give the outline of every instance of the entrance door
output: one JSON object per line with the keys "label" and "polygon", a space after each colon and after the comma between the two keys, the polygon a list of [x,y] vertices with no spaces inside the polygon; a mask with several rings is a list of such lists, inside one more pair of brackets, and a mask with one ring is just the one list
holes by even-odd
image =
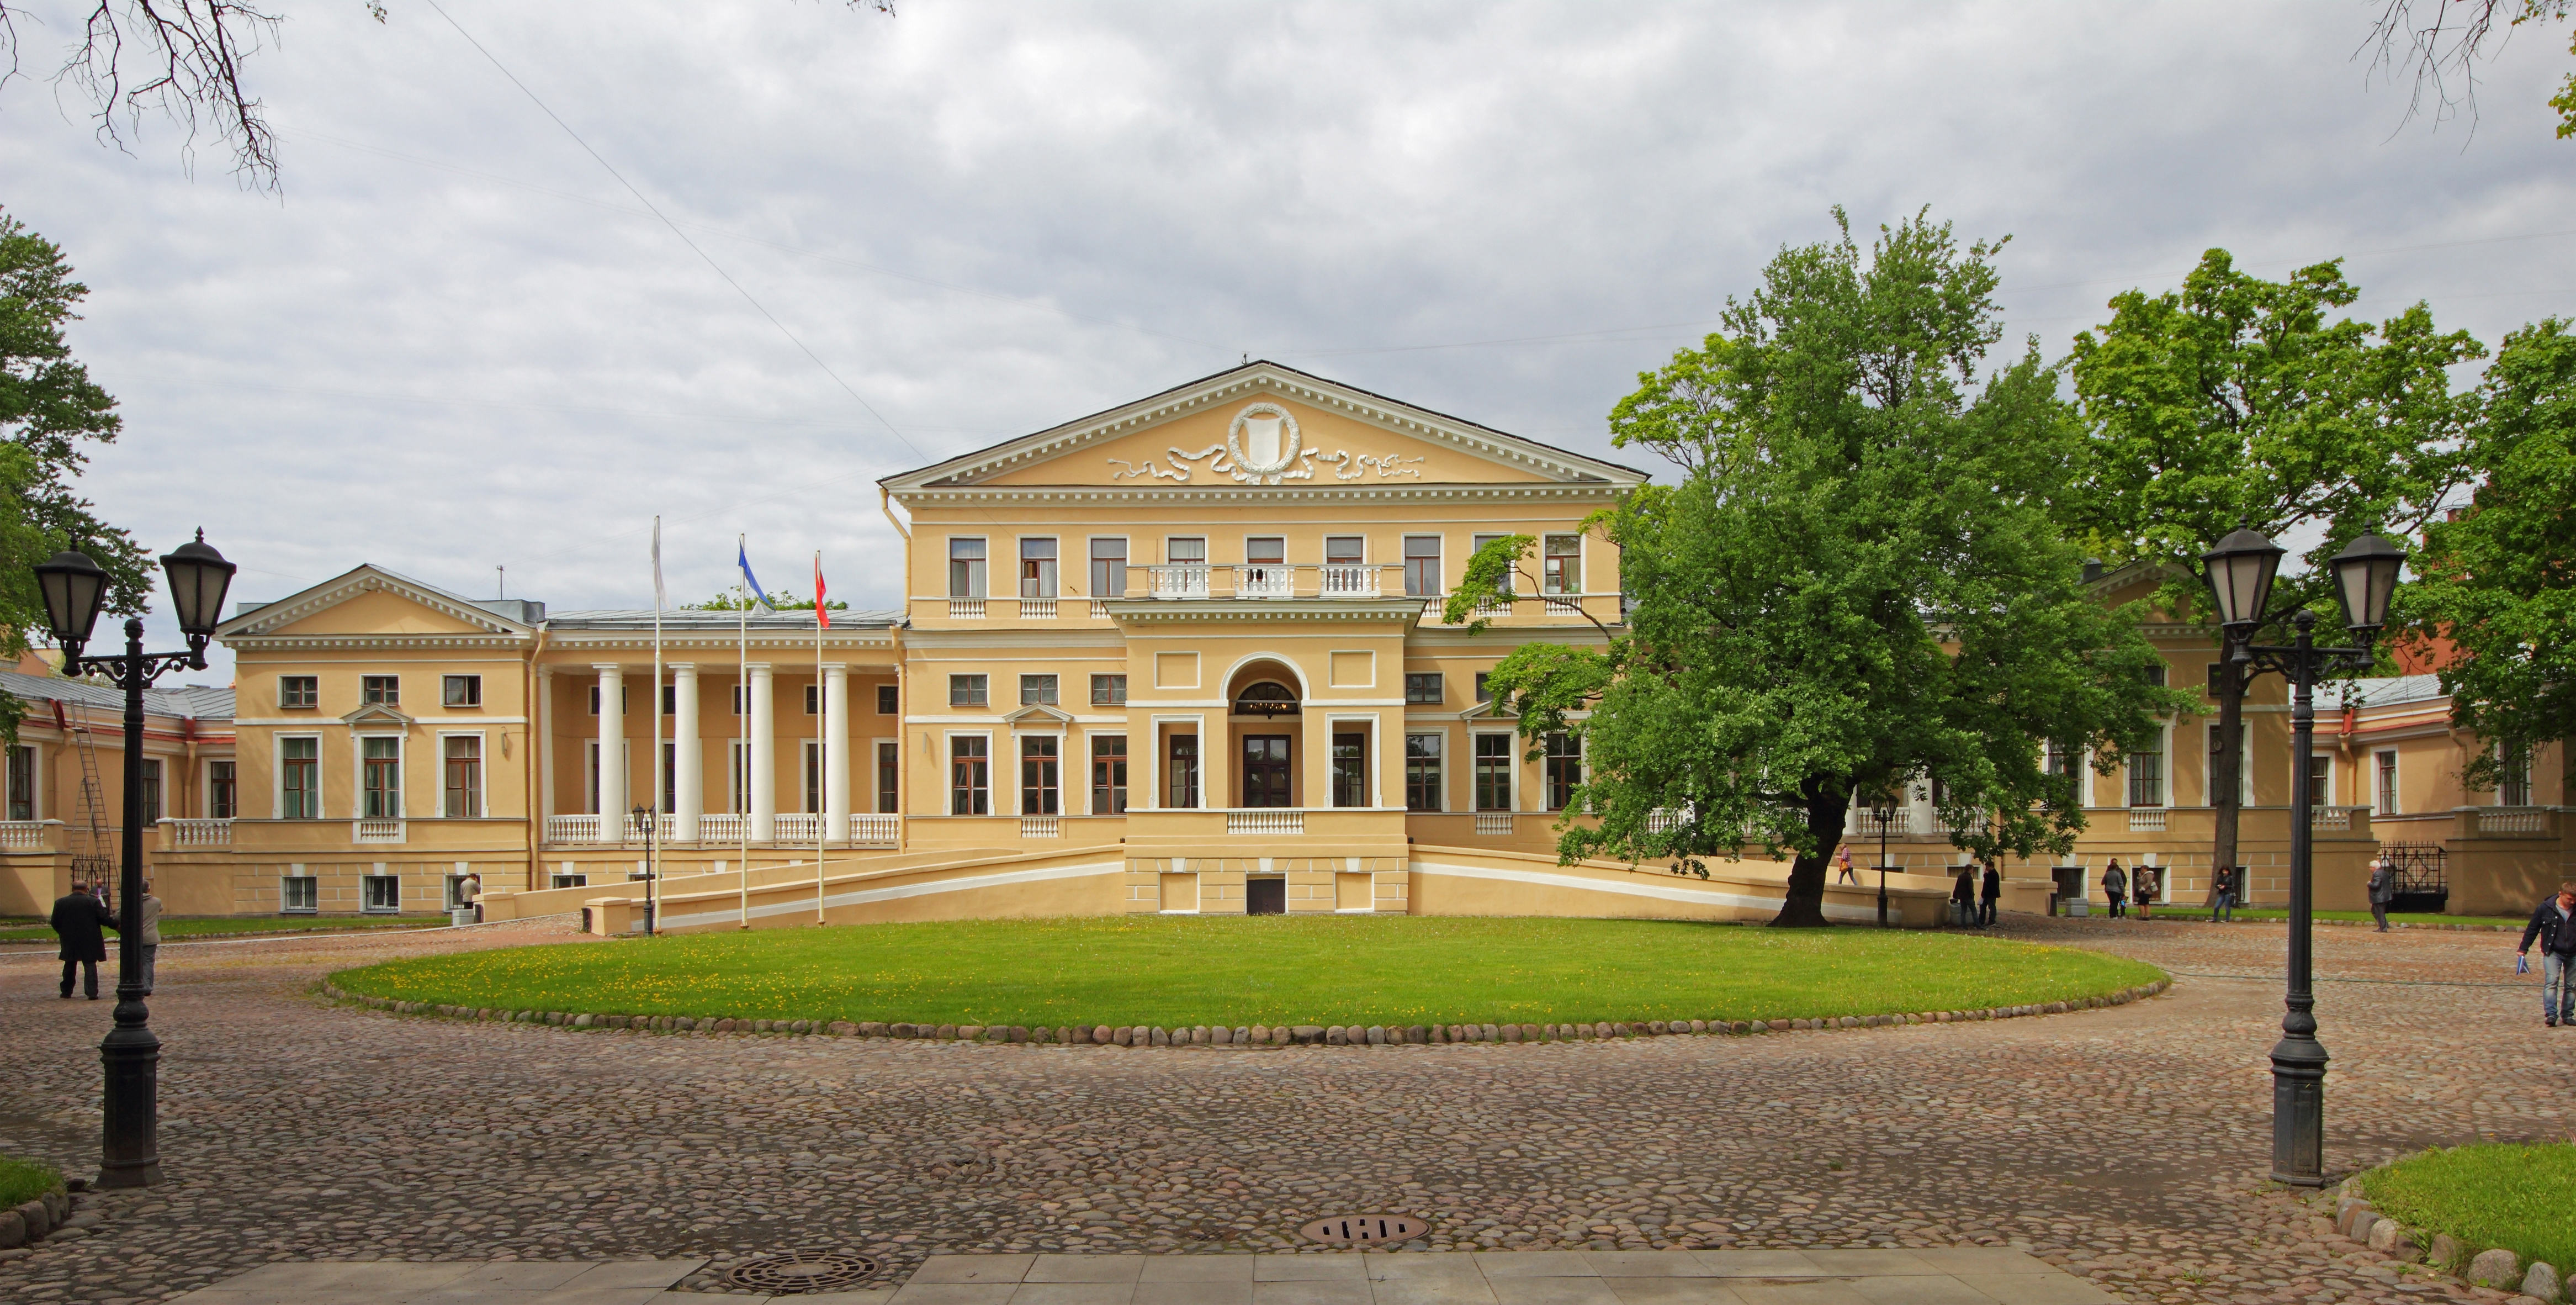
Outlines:
{"label": "entrance door", "polygon": [[1247,735],[1243,737],[1243,806],[1249,808],[1290,807],[1290,737],[1284,735]]}
{"label": "entrance door", "polygon": [[1246,880],[1246,914],[1256,915],[1285,913],[1285,881],[1283,877],[1254,878]]}

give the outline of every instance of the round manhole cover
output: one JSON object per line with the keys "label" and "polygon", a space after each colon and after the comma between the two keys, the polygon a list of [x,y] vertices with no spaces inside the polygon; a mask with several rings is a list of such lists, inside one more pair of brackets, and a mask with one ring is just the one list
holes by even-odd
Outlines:
{"label": "round manhole cover", "polygon": [[1374,1244],[1400,1242],[1420,1236],[1427,1228],[1426,1221],[1410,1216],[1375,1214],[1326,1217],[1310,1222],[1300,1229],[1301,1235],[1313,1241],[1331,1244]]}
{"label": "round manhole cover", "polygon": [[760,1256],[736,1265],[725,1276],[734,1285],[775,1294],[804,1294],[836,1291],[860,1283],[877,1273],[878,1265],[870,1256],[844,1251],[799,1250]]}

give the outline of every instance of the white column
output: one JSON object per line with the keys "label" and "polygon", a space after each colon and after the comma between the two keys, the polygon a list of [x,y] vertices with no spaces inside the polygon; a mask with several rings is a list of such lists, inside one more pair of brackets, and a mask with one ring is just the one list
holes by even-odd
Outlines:
{"label": "white column", "polygon": [[825,665],[820,727],[824,753],[823,797],[825,837],[837,841],[849,838],[850,794],[850,721],[847,666],[839,664]]}
{"label": "white column", "polygon": [[746,693],[750,714],[749,732],[751,805],[749,838],[755,842],[774,842],[776,805],[775,782],[775,751],[772,667],[764,662],[748,664],[749,682]]}
{"label": "white column", "polygon": [[535,715],[535,730],[539,752],[539,796],[538,811],[541,818],[556,815],[554,734],[551,723],[553,713],[552,666],[540,664],[537,669],[537,691]]}
{"label": "white column", "polygon": [[602,836],[615,829],[625,818],[625,787],[622,763],[624,734],[622,707],[623,688],[621,667],[611,664],[595,664],[599,697],[597,813],[603,818]]}
{"label": "white column", "polygon": [[674,706],[672,733],[673,737],[675,801],[674,841],[686,843],[700,840],[700,815],[703,809],[703,784],[699,732],[698,679],[694,663],[672,663]]}

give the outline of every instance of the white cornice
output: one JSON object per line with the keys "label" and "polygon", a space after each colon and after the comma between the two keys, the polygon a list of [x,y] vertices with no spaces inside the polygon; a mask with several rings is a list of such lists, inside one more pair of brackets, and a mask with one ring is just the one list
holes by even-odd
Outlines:
{"label": "white cornice", "polygon": [[1229,486],[1145,488],[1078,486],[947,487],[894,490],[894,498],[908,509],[948,507],[988,507],[1004,504],[1079,506],[1254,504],[1269,506],[1363,501],[1382,504],[1405,503],[1612,501],[1625,491],[1625,486],[1595,483],[1453,484],[1277,487]]}
{"label": "white cornice", "polygon": [[1275,623],[1392,623],[1410,627],[1420,620],[1422,600],[1418,598],[1376,601],[1340,599],[1219,599],[1196,600],[1114,599],[1103,602],[1110,616],[1122,625],[1137,624],[1236,622]]}
{"label": "white cornice", "polygon": [[296,651],[430,651],[460,649],[525,649],[533,643],[532,636],[318,634],[312,635],[218,637],[222,643],[237,653]]}
{"label": "white cornice", "polygon": [[343,576],[277,602],[266,604],[219,626],[216,638],[231,647],[238,639],[255,638],[370,592],[388,592],[470,626],[483,635],[530,637],[534,628],[505,618],[453,596],[370,565],[362,565]]}

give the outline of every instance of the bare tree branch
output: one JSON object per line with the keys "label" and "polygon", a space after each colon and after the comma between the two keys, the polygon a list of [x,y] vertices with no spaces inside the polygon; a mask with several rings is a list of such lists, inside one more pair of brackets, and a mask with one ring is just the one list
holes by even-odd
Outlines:
{"label": "bare tree branch", "polygon": [[2405,120],[2425,112],[2429,92],[2431,117],[2437,124],[2465,112],[2473,123],[2476,119],[2476,61],[2494,55],[2499,17],[2507,29],[2527,22],[2565,19],[2576,0],[2385,0],[2385,7],[2361,49],[2377,48],[2370,67],[2386,71],[2392,81],[2411,69],[2412,83]]}

